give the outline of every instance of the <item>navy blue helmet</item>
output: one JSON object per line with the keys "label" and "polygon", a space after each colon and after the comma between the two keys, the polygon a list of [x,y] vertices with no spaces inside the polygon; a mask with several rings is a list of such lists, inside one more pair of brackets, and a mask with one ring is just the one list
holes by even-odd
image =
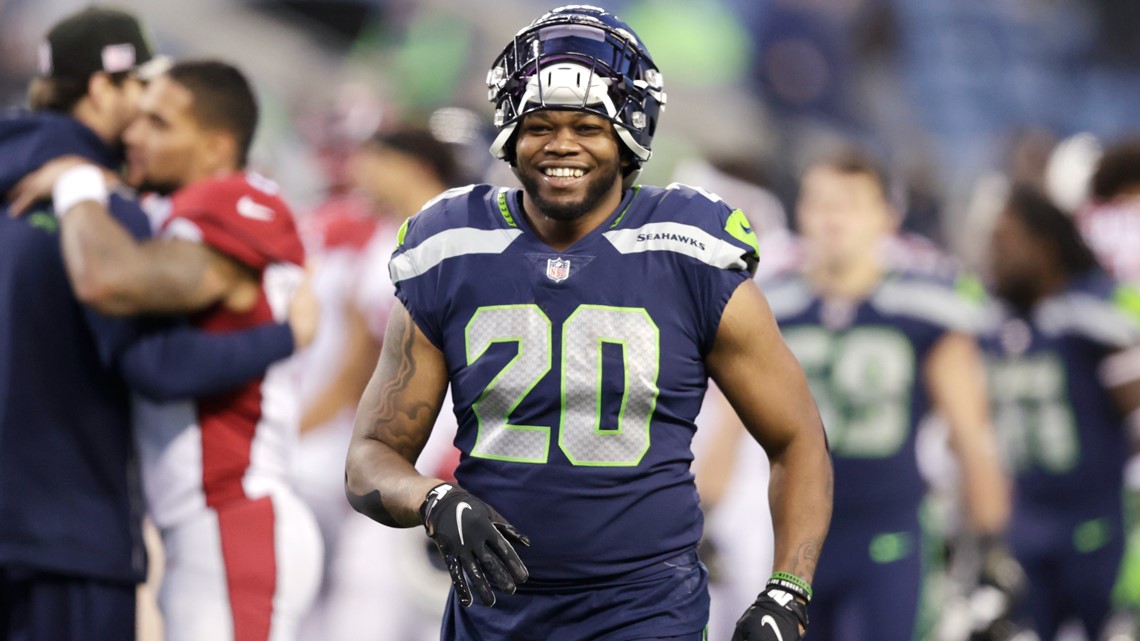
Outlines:
{"label": "navy blue helmet", "polygon": [[662,76],[639,38],[625,22],[600,8],[586,5],[568,5],[548,12],[520,31],[495,60],[487,76],[490,100],[496,107],[494,124],[500,130],[489,151],[496,157],[514,163],[514,134],[519,120],[528,113],[544,109],[580,110],[595,113],[611,121],[621,142],[631,153],[632,161],[625,173],[630,180],[651,155],[651,145],[660,113],[666,102]]}

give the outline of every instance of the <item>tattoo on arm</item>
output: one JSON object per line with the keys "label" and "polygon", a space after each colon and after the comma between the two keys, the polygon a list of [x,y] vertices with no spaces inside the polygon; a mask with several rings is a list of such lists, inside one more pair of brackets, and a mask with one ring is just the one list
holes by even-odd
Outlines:
{"label": "tattoo on arm", "polygon": [[812,539],[801,544],[797,550],[794,561],[792,573],[800,577],[812,577],[815,571],[821,546],[818,540]]}
{"label": "tattoo on arm", "polygon": [[[826,536],[826,529],[818,537],[806,539],[797,549],[793,562],[793,573],[801,577],[813,577],[824,540]],[[829,466],[828,471],[829,478],[826,484],[826,495],[829,508],[828,517],[828,523],[830,519],[830,507],[833,503],[834,489],[833,477]]]}
{"label": "tattoo on arm", "polygon": [[[416,363],[414,354],[415,328],[407,312],[403,311],[394,320],[385,337],[385,342],[391,341],[396,349],[384,350],[381,359],[380,370],[389,374],[379,393],[379,399],[374,408],[371,419],[373,424],[384,423],[387,427],[387,444],[406,458],[414,457],[422,446],[422,431],[414,428],[424,412],[431,412],[430,404],[422,400],[403,398],[416,372]],[[406,420],[398,420],[401,416]]]}

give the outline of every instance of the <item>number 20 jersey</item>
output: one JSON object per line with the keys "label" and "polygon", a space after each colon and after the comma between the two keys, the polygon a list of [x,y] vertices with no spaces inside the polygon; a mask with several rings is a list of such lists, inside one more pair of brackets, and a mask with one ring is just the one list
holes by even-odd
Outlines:
{"label": "number 20 jersey", "polygon": [[618,209],[595,230],[561,253],[540,242],[523,216],[520,191],[479,185],[446,192],[409,220],[389,267],[399,298],[423,332],[446,356],[458,427],[456,444],[463,454],[455,476],[463,487],[493,506],[533,541],[519,552],[531,573],[525,590],[604,580],[644,568],[696,547],[703,521],[690,469],[690,444],[708,380],[703,358],[712,347],[722,311],[734,290],[749,276],[757,257],[755,237],[742,214],[710,195],[680,185],[628,189]]}

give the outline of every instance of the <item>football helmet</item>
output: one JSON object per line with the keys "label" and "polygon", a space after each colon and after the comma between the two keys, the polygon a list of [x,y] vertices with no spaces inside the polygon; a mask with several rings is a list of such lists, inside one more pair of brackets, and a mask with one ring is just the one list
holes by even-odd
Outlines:
{"label": "football helmet", "polygon": [[611,121],[622,144],[629,150],[632,161],[625,170],[628,184],[651,155],[651,143],[666,100],[662,76],[639,38],[625,22],[600,8],[586,5],[567,5],[548,12],[520,31],[495,60],[487,76],[489,99],[495,106],[494,124],[499,131],[489,150],[494,156],[514,164],[514,137],[518,121],[529,112],[545,109],[581,110],[597,114]]}

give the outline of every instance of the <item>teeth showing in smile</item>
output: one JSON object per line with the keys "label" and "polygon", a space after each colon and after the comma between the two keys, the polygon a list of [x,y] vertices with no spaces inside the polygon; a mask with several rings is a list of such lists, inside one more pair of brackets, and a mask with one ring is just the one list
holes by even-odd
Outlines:
{"label": "teeth showing in smile", "polygon": [[553,177],[570,178],[578,178],[583,176],[585,172],[581,169],[561,167],[549,167],[544,170],[545,175]]}

